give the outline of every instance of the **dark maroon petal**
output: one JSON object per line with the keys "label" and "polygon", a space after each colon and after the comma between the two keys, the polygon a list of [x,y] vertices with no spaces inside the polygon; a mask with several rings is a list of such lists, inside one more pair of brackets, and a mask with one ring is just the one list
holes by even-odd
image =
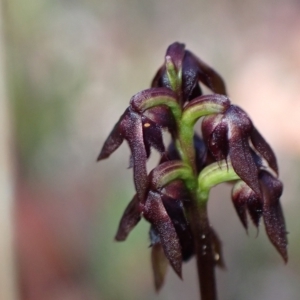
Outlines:
{"label": "dark maroon petal", "polygon": [[234,171],[239,175],[241,179],[247,183],[250,188],[259,196],[261,195],[260,186],[258,180],[258,166],[256,165],[254,157],[252,155],[252,151],[249,144],[249,136],[252,130],[252,122],[244,111],[237,106],[231,105],[229,109],[226,111],[225,116],[227,122],[228,130],[229,150],[229,154],[232,164]]}
{"label": "dark maroon petal", "polygon": [[144,142],[148,158],[150,154],[150,146],[151,146],[161,153],[165,152],[165,148],[163,143],[163,139],[161,129],[161,127],[157,125],[151,120],[148,118],[144,116],[142,116]]}
{"label": "dark maroon petal", "polygon": [[246,183],[240,180],[234,186],[232,192],[232,201],[238,216],[244,227],[247,231],[248,226],[246,209],[246,205],[248,198],[248,197],[252,190],[248,187]]}
{"label": "dark maroon petal", "polygon": [[222,248],[222,243],[217,234],[211,226],[211,231],[212,247],[214,254],[214,258],[217,265],[219,267],[222,269],[225,269],[225,265],[223,253]]}
{"label": "dark maroon petal", "polygon": [[160,194],[152,191],[149,191],[147,199],[145,203],[144,211],[144,215],[145,219],[149,221],[152,225],[159,236],[164,252],[172,267],[179,277],[181,277],[182,259],[181,248],[179,240],[171,218],[168,215],[162,201]]}
{"label": "dark maroon petal", "polygon": [[249,188],[250,192],[247,202],[247,208],[252,221],[255,226],[258,227],[259,225],[260,220],[262,216],[263,208],[263,202],[261,198],[259,197]]}
{"label": "dark maroon petal", "polygon": [[147,117],[153,121],[154,123],[163,128],[166,128],[171,132],[176,130],[176,123],[174,118],[169,108],[163,105],[161,106],[154,107],[148,110],[143,114]]}
{"label": "dark maroon petal", "polygon": [[178,236],[181,245],[182,251],[182,257],[183,261],[189,260],[194,253],[194,246],[193,239],[190,227],[185,217],[184,212],[182,201],[179,199],[175,199],[163,194],[162,196],[162,200],[166,210],[172,221]]}
{"label": "dark maroon petal", "polygon": [[[197,94],[201,91],[198,84],[199,80],[199,67],[197,61],[196,61],[194,56],[188,51],[186,51],[183,62],[182,75],[182,88],[183,98],[186,100],[191,100],[192,93],[193,94]],[[203,93],[199,93],[201,94],[196,96],[199,96]],[[198,93],[197,92],[198,89]]]}
{"label": "dark maroon petal", "polygon": [[125,241],[127,237],[130,232],[137,224],[140,221],[141,217],[140,203],[138,198],[136,194],[126,208],[120,221],[117,233],[115,237],[115,240],[120,241]]}
{"label": "dark maroon petal", "polygon": [[151,87],[161,87],[165,86],[163,84],[163,76],[167,76],[165,74],[166,69],[164,64],[157,72],[153,79],[151,83]]}
{"label": "dark maroon petal", "polygon": [[221,76],[214,70],[194,55],[189,51],[187,49],[186,54],[187,55],[192,56],[194,60],[198,67],[198,74],[200,81],[213,91],[213,93],[227,95],[226,91],[225,84]]}
{"label": "dark maroon petal", "polygon": [[153,272],[155,289],[158,292],[164,284],[165,278],[167,272],[168,264],[168,260],[165,255],[164,252],[162,245],[159,243],[157,243],[152,246],[151,253],[151,260]]}
{"label": "dark maroon petal", "polygon": [[146,149],[144,143],[142,117],[139,114],[135,112],[129,107],[123,114],[104,144],[104,145],[98,157],[98,161],[107,157],[120,146],[124,138],[128,142],[131,152],[132,157],[130,160],[130,166],[133,165],[134,173],[134,180],[137,193],[140,201],[143,201],[145,197],[145,193],[148,185],[146,165],[147,157]]}
{"label": "dark maroon petal", "polygon": [[228,152],[228,147],[227,132],[228,130],[227,125],[223,118],[221,114],[213,115],[207,116],[203,119],[202,126],[203,137],[207,144],[207,146],[216,161],[220,161],[227,158]]}
{"label": "dark maroon petal", "polygon": [[201,125],[201,129],[203,138],[206,143],[209,144],[209,141],[213,132],[216,127],[221,121],[223,117],[223,115],[221,114],[214,114],[212,115],[208,115],[203,118]]}
{"label": "dark maroon petal", "polygon": [[250,148],[248,144],[248,140],[241,135],[229,140],[229,155],[231,160],[232,166],[234,170],[241,179],[246,182],[253,191],[259,196],[261,195],[260,187],[258,180],[258,169],[251,154]]}
{"label": "dark maroon petal", "polygon": [[[195,61],[190,55],[186,56],[186,51],[184,51],[184,45],[179,43],[173,43],[168,49],[166,54],[171,60],[175,66],[177,73],[181,68],[182,76],[182,91],[184,100],[188,101],[198,96],[202,95],[202,91],[198,83],[199,80],[198,75],[198,65]],[[151,87],[164,87],[171,88],[167,74],[165,64],[158,70],[152,82]]]}
{"label": "dark maroon petal", "polygon": [[127,141],[131,150],[132,158],[133,162],[134,180],[136,190],[138,197],[141,202],[145,200],[145,195],[148,184],[146,165],[147,158],[143,135],[143,129],[142,120],[140,115],[134,112],[128,107],[127,112],[128,112],[121,121],[120,126],[122,130],[122,134]]}
{"label": "dark maroon petal", "polygon": [[196,153],[196,158],[195,156],[196,162],[197,172],[200,173],[200,172],[203,168],[205,164],[207,156],[207,149],[205,144],[203,140],[199,135],[195,134],[194,137],[194,146]]}
{"label": "dark maroon petal", "polygon": [[278,167],[276,157],[271,147],[270,146],[256,128],[253,125],[253,129],[251,133],[251,141],[254,147],[262,156],[268,163],[271,168],[278,174]]}
{"label": "dark maroon petal", "polygon": [[287,248],[287,235],[284,218],[280,202],[279,200],[282,193],[283,187],[281,182],[266,171],[261,171],[259,176],[263,194],[263,199],[264,203],[263,210],[263,215],[266,231],[269,238],[271,242],[275,247],[283,258],[286,263],[288,259]]}
{"label": "dark maroon petal", "polygon": [[190,194],[188,190],[182,180],[178,179],[180,180],[175,180],[173,181],[163,188],[161,192],[165,195],[166,195],[174,199],[178,199],[183,202],[186,201],[190,201]]}
{"label": "dark maroon petal", "polygon": [[202,89],[201,88],[199,84],[199,82],[197,85],[193,87],[191,91],[189,92],[189,96],[187,97],[187,101],[191,101],[193,99],[202,95],[203,95]]}
{"label": "dark maroon petal", "polygon": [[226,160],[228,155],[228,147],[227,134],[228,130],[226,122],[221,121],[216,127],[212,134],[210,139],[209,142],[209,148],[214,157],[217,161],[220,161],[224,159]]}
{"label": "dark maroon petal", "polygon": [[181,43],[175,42],[169,46],[166,52],[166,57],[170,57],[174,65],[175,65],[176,69],[177,72],[181,70],[182,66],[183,59],[185,52],[185,45]]}
{"label": "dark maroon petal", "polygon": [[120,123],[126,112],[121,116],[121,117],[117,124],[116,124],[108,137],[105,142],[99,155],[97,159],[97,161],[107,158],[121,145],[124,139],[120,129]]}

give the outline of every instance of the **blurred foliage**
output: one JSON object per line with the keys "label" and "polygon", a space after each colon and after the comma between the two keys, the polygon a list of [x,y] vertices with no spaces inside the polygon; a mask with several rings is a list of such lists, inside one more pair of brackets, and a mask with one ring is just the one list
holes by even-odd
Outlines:
{"label": "blurred foliage", "polygon": [[43,36],[48,27],[44,19],[47,9],[51,9],[50,1],[20,1],[14,0],[8,2],[6,20],[7,35],[8,77],[10,98],[13,103],[13,108],[15,115],[15,121],[16,147],[19,158],[20,167],[26,174],[33,166],[33,160],[38,150],[51,135],[66,135],[72,106],[76,105],[75,98],[83,83],[83,73],[75,69],[72,61],[68,60],[60,54],[47,47],[47,42]]}

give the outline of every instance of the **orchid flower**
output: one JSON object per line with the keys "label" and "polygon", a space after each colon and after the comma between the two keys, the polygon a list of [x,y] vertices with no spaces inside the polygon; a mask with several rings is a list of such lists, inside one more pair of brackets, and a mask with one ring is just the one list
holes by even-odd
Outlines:
{"label": "orchid flower", "polygon": [[[133,176],[135,187],[135,194],[123,213],[115,239],[123,242],[142,218],[150,223],[151,256],[155,287],[158,291],[162,287],[169,263],[180,279],[182,275],[182,262],[188,261],[192,256],[196,256],[201,297],[202,300],[216,300],[217,296],[214,271],[215,266],[224,267],[221,242],[217,234],[210,225],[207,210],[210,190],[216,185],[225,182],[233,182],[232,201],[238,216],[244,227],[248,228],[247,214],[249,214],[255,226],[259,227],[260,219],[263,218],[268,237],[285,261],[288,259],[285,223],[280,202],[283,187],[278,177],[278,168],[275,153],[253,124],[249,116],[239,107],[233,104],[227,96],[225,84],[220,75],[210,67],[185,48],[184,44],[176,42],[169,46],[166,52],[164,63],[157,72],[149,89],[143,90],[132,97],[128,107],[118,121],[104,143],[97,160],[108,158],[125,140],[128,144],[131,152],[130,164],[133,169]],[[158,151],[161,157],[157,166],[149,172],[147,168],[147,160],[151,154],[151,149]],[[163,137],[163,131],[170,132],[171,144],[166,148]],[[201,128],[201,136],[193,131],[198,119],[202,119]],[[211,94],[202,95],[202,84],[211,89]]]}

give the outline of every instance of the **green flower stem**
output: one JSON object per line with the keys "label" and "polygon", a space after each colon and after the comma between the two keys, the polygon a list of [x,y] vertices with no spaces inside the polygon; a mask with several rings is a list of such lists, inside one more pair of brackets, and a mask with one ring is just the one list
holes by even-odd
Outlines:
{"label": "green flower stem", "polygon": [[176,141],[176,146],[178,150],[182,160],[187,164],[190,165],[193,170],[194,174],[196,175],[195,154],[194,144],[193,141],[194,131],[193,126],[191,127],[185,123],[181,121],[180,121],[178,125],[178,135]]}
{"label": "green flower stem", "polygon": [[166,68],[169,81],[171,88],[173,91],[177,92],[179,87],[181,86],[181,69],[179,73],[178,73],[174,64],[170,56],[166,56]]}
{"label": "green flower stem", "polygon": [[230,104],[229,100],[226,96],[214,94],[215,95],[207,95],[201,96],[191,101],[185,108],[183,112],[182,119],[182,123],[186,124],[187,127],[192,128],[196,124],[197,120],[204,116],[213,114],[224,113]]}
{"label": "green flower stem", "polygon": [[144,111],[151,108],[162,105],[169,107],[175,119],[176,120],[177,120],[181,119],[182,111],[178,103],[177,102],[176,98],[170,95],[159,95],[157,96],[151,97],[141,103],[141,105],[137,108],[141,111]]}
{"label": "green flower stem", "polygon": [[236,180],[240,178],[233,169],[230,161],[227,162],[223,160],[222,162],[211,164],[202,170],[198,177],[198,188],[194,199],[196,200],[188,204],[187,209],[188,215],[192,228],[195,238],[196,255],[201,298],[203,300],[216,300],[217,296],[215,276],[215,267],[214,252],[212,248],[212,241],[211,232],[207,210],[207,204],[210,190],[213,186],[226,181]]}
{"label": "green flower stem", "polygon": [[193,140],[194,132],[193,125],[181,121],[178,125],[178,134],[175,140],[177,149],[180,154],[181,158],[186,164],[190,166],[193,171],[190,181],[192,184],[189,188],[191,196],[191,201],[184,204],[185,209],[188,221],[189,221],[194,238],[195,252],[197,262],[198,278],[201,300],[217,300],[217,294],[215,272],[215,267],[216,263],[214,257],[214,252],[212,246],[212,242],[211,231],[207,211],[207,201],[200,201],[198,193],[198,182],[195,159],[195,152]]}
{"label": "green flower stem", "polygon": [[178,124],[178,141],[177,146],[183,161],[193,166],[193,169],[196,173],[195,162],[195,153],[193,140],[194,134],[194,126],[197,121],[202,117],[213,114],[223,113],[227,109],[230,104],[229,100],[226,96],[214,94],[215,95],[207,95],[201,96],[193,100],[184,108],[182,116]]}
{"label": "green flower stem", "polygon": [[[202,96],[193,100],[186,105],[180,118],[175,117],[177,124],[177,133],[174,138],[176,147],[182,160],[192,171],[189,178],[185,182],[190,191],[191,197],[191,201],[184,203],[185,211],[193,233],[195,246],[195,253],[197,260],[197,267],[201,300],[217,300],[217,295],[215,275],[215,264],[214,251],[212,247],[212,241],[211,230],[208,217],[207,206],[209,191],[211,187],[223,181],[238,179],[238,177],[232,169],[231,164],[225,167],[221,162],[222,169],[218,164],[214,164],[204,169],[198,177],[196,166],[194,142],[193,140],[194,134],[194,126],[197,120],[202,117],[211,114],[222,113],[227,109],[230,104],[227,97],[220,95],[211,95],[207,96]],[[170,84],[172,88],[177,94],[178,80],[175,68],[172,62],[168,67],[168,60],[166,60],[166,66]],[[172,176],[167,179],[170,180]]]}
{"label": "green flower stem", "polygon": [[226,162],[224,159],[223,161],[211,164],[202,170],[198,177],[198,183],[197,198],[200,203],[207,202],[208,200],[210,189],[214,186],[224,182],[241,179],[235,172],[230,161]]}
{"label": "green flower stem", "polygon": [[187,165],[181,161],[171,161],[164,164],[161,164],[158,168],[154,169],[152,175],[151,173],[152,180],[152,184],[155,189],[160,189],[167,185],[171,182],[177,179],[182,179],[186,184],[189,189],[195,189],[195,187],[193,175],[192,171],[189,165]]}

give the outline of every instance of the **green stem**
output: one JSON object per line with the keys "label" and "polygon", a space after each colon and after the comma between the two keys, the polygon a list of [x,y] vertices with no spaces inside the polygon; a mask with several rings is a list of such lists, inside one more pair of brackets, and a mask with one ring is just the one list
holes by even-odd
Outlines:
{"label": "green stem", "polygon": [[[198,177],[196,165],[194,141],[194,126],[198,119],[206,115],[222,113],[227,109],[230,103],[225,95],[212,95],[202,96],[195,99],[185,106],[182,114],[178,119],[174,114],[177,124],[177,133],[174,138],[176,147],[182,160],[192,171],[189,178],[187,187],[190,191],[191,197],[191,201],[184,203],[185,208],[188,220],[191,226],[192,232],[194,239],[195,254],[197,259],[197,265],[200,293],[202,300],[217,300],[217,295],[215,275],[215,265],[216,265],[212,243],[212,235],[207,210],[207,204],[210,188],[216,184],[224,181],[236,179],[237,176],[231,167],[220,169],[220,166],[213,164],[204,169]],[[170,84],[174,92],[178,95],[178,89],[181,85],[181,78],[179,79],[172,61],[166,60],[166,66]]]}
{"label": "green stem", "polygon": [[140,113],[142,113],[147,110],[151,108],[163,105],[167,106],[171,111],[173,115],[176,120],[181,120],[182,110],[180,106],[177,101],[177,95],[172,90],[165,88],[161,88],[159,91],[155,88],[151,88],[140,92],[133,96],[130,101],[130,105],[132,109]]}
{"label": "green stem", "polygon": [[176,140],[176,144],[177,150],[178,150],[182,160],[191,167],[194,173],[194,175],[196,175],[195,154],[193,139],[194,134],[193,127],[192,128],[188,126],[183,122],[179,122],[178,127],[178,135]]}
{"label": "green stem", "polygon": [[157,190],[158,190],[169,184],[171,182],[177,179],[179,179],[183,180],[190,189],[194,189],[195,185],[191,186],[190,182],[193,177],[192,171],[189,165],[188,165],[181,161],[177,161],[173,160],[175,161],[169,161],[161,164],[150,173],[151,181],[151,187]]}
{"label": "green stem", "polygon": [[182,122],[179,127],[176,143],[177,148],[183,161],[192,168],[193,172],[190,181],[194,183],[190,186],[191,200],[190,202],[184,204],[188,220],[191,226],[192,233],[194,238],[194,244],[197,263],[198,277],[201,300],[217,300],[217,295],[215,273],[215,265],[214,254],[212,246],[212,242],[211,231],[207,211],[207,205],[206,205],[208,198],[199,198],[199,196],[205,196],[205,194],[198,194],[197,176],[195,158],[195,152],[193,140],[193,136],[194,132]]}
{"label": "green stem", "polygon": [[184,109],[181,118],[177,119],[178,131],[178,138],[177,147],[184,162],[191,165],[193,169],[196,175],[195,156],[195,152],[193,140],[194,134],[194,126],[197,121],[202,117],[213,114],[223,113],[227,109],[230,104],[229,100],[226,96],[214,94],[215,95],[206,95],[196,98],[187,104]]}
{"label": "green stem", "polygon": [[202,202],[206,202],[208,200],[210,189],[214,186],[224,182],[241,179],[235,172],[230,161],[224,161],[214,163],[208,166],[202,170],[198,177],[198,184],[197,195],[198,201]]}
{"label": "green stem", "polygon": [[182,85],[182,70],[180,67],[178,71],[172,60],[170,56],[166,56],[166,62],[165,62],[167,74],[171,89],[176,93],[178,99],[177,100],[181,107],[182,105],[182,91],[181,87]]}

